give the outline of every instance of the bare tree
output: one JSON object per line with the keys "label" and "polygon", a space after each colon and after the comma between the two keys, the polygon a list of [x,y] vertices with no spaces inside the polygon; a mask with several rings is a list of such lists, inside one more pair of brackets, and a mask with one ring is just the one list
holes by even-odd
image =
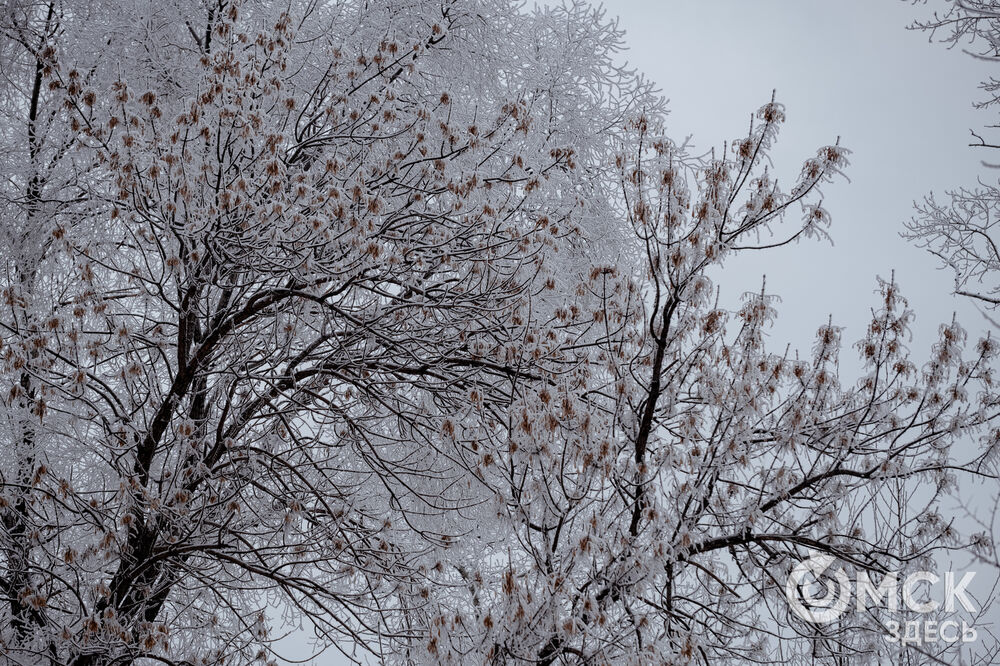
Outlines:
{"label": "bare tree", "polygon": [[[996,419],[989,367],[997,346],[987,339],[964,358],[965,332],[955,323],[943,326],[933,360],[919,369],[905,347],[912,315],[894,282],[882,282],[870,329],[856,347],[868,372],[854,384],[839,379],[840,328],[821,326],[811,356],[770,353],[765,346],[766,329],[774,314],[773,299],[761,290],[750,294],[737,314],[720,310],[707,271],[738,252],[760,251],[823,232],[829,218],[819,202],[819,188],[846,164],[846,150],[831,144],[805,162],[798,182],[787,193],[779,189],[764,165],[785,111],[773,101],[758,112],[747,136],[732,142],[721,159],[696,164],[644,117],[637,118],[617,160],[621,189],[617,200],[634,241],[618,262],[595,263],[576,300],[567,305],[522,352],[530,357],[550,339],[561,340],[562,364],[547,383],[534,386],[515,404],[483,462],[485,479],[496,492],[501,531],[492,524],[473,533],[477,547],[466,565],[444,552],[436,590],[454,589],[426,620],[432,654],[441,663],[463,663],[483,653],[495,663],[875,663],[926,663],[927,649],[888,644],[886,609],[851,614],[832,626],[803,622],[789,612],[783,588],[790,568],[813,553],[823,553],[873,577],[928,564],[936,549],[962,546],[948,520],[936,511],[937,502],[963,471],[971,471],[995,451],[995,436],[989,434],[984,452],[959,461],[950,452],[950,443]],[[776,224],[790,209],[802,207],[802,223],[785,232]],[[931,657],[947,661],[956,646],[933,647]]]}
{"label": "bare tree", "polygon": [[[222,0],[208,3],[13,3],[4,11],[5,71],[10,103],[3,132],[19,159],[8,164],[3,201],[12,224],[5,247],[4,400],[0,646],[12,663],[121,664],[141,659],[173,663],[248,663],[271,658],[270,606],[277,600],[329,644],[346,636],[377,655],[418,639],[408,621],[413,590],[426,582],[425,553],[457,538],[460,515],[474,503],[474,463],[444,435],[475,406],[502,414],[517,379],[527,373],[517,351],[531,320],[532,287],[581,248],[580,221],[599,218],[605,148],[629,105],[658,106],[645,84],[610,64],[618,33],[582,6],[527,16],[505,2],[468,6],[458,3],[294,3],[293,10]],[[102,57],[86,42],[99,36],[107,48]]]}
{"label": "bare tree", "polygon": [[[1000,265],[996,221],[1000,192],[995,184],[981,180],[975,187],[964,187],[946,192],[943,201],[931,194],[917,207],[917,216],[907,224],[906,237],[939,257],[944,266],[952,270],[955,277],[955,293],[967,297],[991,311],[1000,303],[1000,286],[997,282]],[[987,61],[1000,61],[1000,4],[991,0],[957,0],[943,3],[943,10],[934,12],[931,18],[916,21],[910,28],[926,31],[932,40],[936,39],[951,48],[959,47],[974,58]],[[977,108],[990,111],[1000,102],[1000,81],[992,77],[980,85],[986,96],[973,104]],[[970,130],[973,140],[970,146],[991,150],[999,147],[994,140],[985,138],[982,132]],[[990,124],[985,129],[996,130],[1000,125]],[[983,164],[988,167],[997,166],[984,159]]]}
{"label": "bare tree", "polygon": [[[249,664],[270,662],[282,633],[301,626],[324,646],[393,663],[779,663],[877,661],[896,651],[881,641],[883,614],[851,614],[834,627],[810,625],[788,615],[782,577],[810,551],[833,555],[852,568],[880,573],[921,562],[935,549],[956,543],[935,502],[958,473],[975,473],[995,451],[997,410],[989,367],[996,345],[985,339],[966,355],[962,328],[946,324],[933,357],[922,369],[908,358],[904,342],[911,315],[894,282],[883,282],[870,330],[857,347],[869,370],[856,384],[838,378],[839,328],[825,324],[811,355],[773,354],[764,345],[774,301],[761,289],[736,313],[721,311],[707,273],[731,256],[826,233],[819,189],[846,164],[846,150],[832,144],[806,161],[797,184],[783,193],[764,168],[784,110],[772,100],[719,159],[694,159],[662,134],[663,103],[640,78],[613,65],[621,34],[598,13],[581,5],[529,13],[506,0],[275,3],[227,0],[24,2],[3,9],[3,145],[8,154],[0,204],[11,223],[4,228],[0,461],[0,654],[13,664]],[[984,437],[982,454],[956,461],[949,444],[967,433]],[[803,222],[783,234],[777,222],[797,206]]]}
{"label": "bare tree", "polygon": [[[980,178],[976,185],[948,191],[941,197],[930,194],[916,206],[917,215],[906,225],[905,237],[937,256],[954,277],[954,293],[970,299],[995,329],[997,323],[993,314],[1000,302],[1000,255],[998,251],[996,217],[1000,200],[1000,191],[991,176]],[[919,20],[909,27],[927,32],[932,41],[938,41],[950,48],[960,48],[973,58],[988,62],[1000,62],[1000,4],[991,0],[955,0],[936,4],[941,7],[928,19]],[[961,497],[961,503],[966,507],[964,521],[967,531],[981,530],[972,535],[965,553],[981,564],[997,569],[996,546],[996,491],[993,502],[984,502],[981,497]],[[984,95],[973,103],[975,108],[992,112],[1000,100],[1000,81],[991,76],[979,85]],[[971,147],[991,151],[1000,147],[988,134],[995,131],[1000,125],[987,123],[984,131],[970,130],[972,138]],[[1000,653],[1000,639],[994,634],[983,653],[988,664]],[[998,167],[994,161],[983,159],[983,166],[990,169]],[[985,468],[996,474],[996,461],[991,459]]]}

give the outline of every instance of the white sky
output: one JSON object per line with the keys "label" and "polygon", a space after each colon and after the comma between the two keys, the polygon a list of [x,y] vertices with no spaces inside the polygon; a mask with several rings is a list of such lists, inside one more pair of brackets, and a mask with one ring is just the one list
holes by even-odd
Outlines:
{"label": "white sky", "polygon": [[[974,183],[977,177],[996,178],[1000,174],[983,169],[979,160],[1000,158],[969,147],[969,130],[991,123],[990,115],[972,110],[972,102],[979,97],[978,85],[991,68],[957,51],[928,43],[927,34],[904,29],[914,18],[928,15],[929,7],[893,0],[609,0],[603,4],[610,16],[618,16],[630,48],[624,57],[659,86],[670,101],[668,128],[677,141],[691,134],[696,148],[707,149],[744,134],[750,114],[769,99],[773,88],[789,116],[773,154],[779,180],[789,188],[804,159],[840,136],[842,145],[853,151],[847,174],[851,182],[839,181],[827,187],[825,205],[832,215],[834,245],[814,240],[734,261],[720,277],[725,304],[733,305],[741,292],[759,289],[762,274],[767,273],[768,291],[781,296],[780,319],[771,336],[776,352],[786,344],[808,352],[817,327],[832,314],[835,323],[846,326],[844,344],[853,343],[863,332],[874,303],[875,275],[888,276],[892,269],[917,316],[912,347],[916,361],[925,357],[939,325],[956,311],[974,339],[986,324],[968,303],[950,296],[951,275],[937,269],[936,260],[899,237],[903,221],[911,217],[913,202],[929,192]],[[344,663],[330,652],[315,662],[322,665]]]}

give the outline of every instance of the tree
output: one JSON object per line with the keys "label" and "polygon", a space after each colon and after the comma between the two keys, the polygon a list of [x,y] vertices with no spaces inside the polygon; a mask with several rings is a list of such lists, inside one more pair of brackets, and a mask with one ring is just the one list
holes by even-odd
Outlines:
{"label": "tree", "polygon": [[[916,206],[917,215],[908,223],[904,236],[938,257],[944,266],[952,271],[955,279],[955,294],[971,299],[995,327],[992,314],[1000,303],[1000,252],[997,245],[996,213],[1000,204],[1000,190],[991,178],[981,179],[975,187],[962,187],[945,193],[944,200],[940,201],[932,193]],[[936,38],[950,48],[966,43],[969,49],[962,49],[972,57],[990,62],[1000,62],[1000,2],[963,0],[947,3],[947,9],[930,20],[919,20],[910,27],[929,32],[932,39]],[[993,110],[1000,101],[1000,83],[992,77],[979,86],[987,96],[973,104],[980,110]],[[969,146],[990,150],[999,148],[975,131],[971,131],[974,141]],[[984,160],[983,165],[989,169],[997,166]],[[1000,126],[992,124],[986,127],[992,130]]]}
{"label": "tree", "polygon": [[[954,276],[954,294],[970,299],[995,329],[996,323],[993,314],[1000,303],[1000,286],[997,282],[1000,267],[995,216],[1000,202],[1000,191],[990,178],[980,178],[976,186],[946,191],[942,202],[932,193],[916,206],[916,216],[906,224],[905,237],[935,255]],[[932,41],[936,39],[951,48],[962,45],[963,51],[980,61],[997,62],[1000,57],[1000,4],[991,0],[954,0],[930,19],[918,20],[910,27],[928,32]],[[981,531],[973,535],[968,553],[978,562],[1000,571],[996,541],[996,507],[1000,492],[996,492],[993,502],[984,502],[981,497],[963,498],[966,509],[965,524]],[[973,104],[976,109],[993,110],[1000,101],[1000,81],[991,76],[979,86],[986,96]],[[973,140],[969,145],[979,149],[996,150],[996,142],[983,137],[984,132],[970,130]],[[985,650],[984,662],[993,659],[1000,649],[995,635]],[[996,479],[997,467],[994,459],[988,469]],[[983,167],[994,169],[998,166],[984,159]],[[986,129],[995,131],[999,125],[989,124]]]}
{"label": "tree", "polygon": [[[747,136],[732,143],[723,158],[697,165],[642,117],[632,125],[631,142],[619,154],[619,205],[634,242],[618,262],[595,264],[576,301],[566,306],[536,339],[564,338],[562,363],[547,382],[527,389],[488,449],[501,451],[500,461],[484,460],[484,476],[497,498],[501,532],[483,516],[473,544],[482,544],[459,569],[449,552],[434,589],[453,590],[426,618],[431,650],[440,663],[465,663],[483,653],[495,663],[881,663],[892,655],[906,663],[926,663],[926,654],[884,641],[891,613],[853,613],[831,626],[801,622],[787,610],[783,583],[793,565],[814,553],[824,553],[873,576],[926,565],[936,548],[958,546],[958,537],[935,507],[961,470],[972,470],[995,450],[996,431],[988,431],[985,452],[959,462],[950,453],[950,443],[963,433],[973,433],[996,419],[990,365],[997,346],[984,339],[967,359],[961,355],[966,335],[955,322],[943,327],[931,362],[918,369],[904,346],[912,316],[894,281],[882,282],[871,326],[856,348],[868,372],[855,384],[841,383],[838,371],[840,328],[822,325],[810,357],[770,353],[763,342],[775,301],[763,291],[748,294],[739,313],[721,311],[706,272],[736,252],[760,251],[823,232],[829,217],[817,202],[819,187],[845,165],[847,151],[833,144],[805,162],[799,181],[784,194],[763,166],[785,112],[774,101],[760,109]],[[801,204],[802,225],[771,238],[771,226]],[[914,500],[915,488],[924,488],[923,502]]]}
{"label": "tree", "polygon": [[[9,164],[3,200],[13,235],[5,245],[3,512],[1,646],[14,663],[105,664],[152,660],[168,663],[247,663],[270,658],[269,608],[276,598],[328,642],[352,636],[360,649],[389,650],[412,639],[402,602],[421,579],[424,552],[455,537],[453,522],[469,503],[467,454],[440,437],[473,401],[488,410],[502,410],[522,369],[514,363],[533,288],[582,242],[573,224],[600,214],[604,146],[630,104],[658,107],[645,84],[609,64],[618,34],[582,6],[527,16],[508,3],[296,3],[288,13],[264,3],[204,3],[15,3],[4,9],[5,84],[10,99],[3,135],[20,159]],[[88,42],[100,34],[107,47],[99,57]]]}
{"label": "tree", "polygon": [[[812,549],[878,574],[916,562],[950,539],[948,525],[933,512],[938,492],[994,452],[996,409],[989,367],[996,345],[985,339],[964,359],[961,327],[948,324],[926,368],[909,361],[904,343],[911,316],[894,282],[883,282],[871,329],[858,347],[869,373],[855,386],[838,379],[839,328],[827,324],[809,358],[768,353],[764,340],[774,301],[761,289],[735,314],[720,310],[706,272],[732,255],[822,234],[829,221],[818,192],[847,162],[844,148],[824,146],[784,194],[763,165],[785,113],[773,100],[719,159],[695,159],[663,135],[663,103],[639,77],[612,64],[621,36],[600,14],[581,5],[527,13],[505,0],[273,3],[230,0],[108,3],[23,2],[3,9],[4,149],[10,154],[0,199],[10,224],[3,248],[2,378],[5,421],[0,436],[0,651],[15,664],[252,664],[274,659],[274,640],[301,625],[326,646],[395,663],[660,663],[880,659],[892,648],[878,642],[882,615],[849,617],[829,628],[799,622],[782,605],[783,574]],[[988,444],[973,461],[952,460],[948,445],[964,433],[980,433]],[[771,226],[801,205],[803,224],[772,239]],[[908,498],[917,483],[931,492],[921,507]]]}
{"label": "tree", "polygon": [[[1000,193],[995,184],[980,181],[976,187],[963,187],[946,193],[942,203],[931,193],[917,208],[917,216],[907,224],[906,237],[936,255],[955,275],[955,293],[969,298],[992,311],[1000,302],[1000,285],[997,280],[1000,257],[997,247],[995,221]],[[967,43],[973,50],[963,49],[973,57],[988,61],[1000,61],[1000,4],[991,0],[957,0],[946,3],[947,9],[928,20],[917,21],[910,27],[926,31],[950,48]],[[990,110],[1000,103],[1000,81],[992,78],[980,84],[987,97],[974,103],[976,108]],[[970,130],[974,140],[970,146],[992,150],[999,147],[975,131]],[[987,129],[996,129],[998,125],[990,125]]]}

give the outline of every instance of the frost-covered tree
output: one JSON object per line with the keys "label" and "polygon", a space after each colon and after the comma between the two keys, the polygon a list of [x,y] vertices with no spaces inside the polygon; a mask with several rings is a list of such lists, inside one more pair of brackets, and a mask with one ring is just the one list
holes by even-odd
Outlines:
{"label": "frost-covered tree", "polygon": [[[1000,239],[996,216],[1000,208],[1000,192],[994,171],[986,170],[975,186],[963,186],[937,197],[932,193],[916,206],[917,214],[906,226],[905,237],[934,254],[953,275],[956,294],[967,298],[978,307],[992,326],[995,338],[997,322],[995,314],[1000,302],[1000,252],[997,244]],[[911,27],[928,33],[931,40],[941,42],[949,48],[960,48],[972,58],[991,63],[1000,63],[1000,3],[993,0],[955,0],[930,4],[935,10],[931,17],[918,20]],[[1000,572],[1000,557],[995,539],[997,534],[997,506],[1000,501],[1000,490],[996,490],[992,502],[977,496],[964,499],[968,511],[964,521],[970,528],[981,530],[974,536],[969,553],[980,563]],[[973,102],[974,107],[988,113],[996,111],[1000,100],[1000,80],[991,76],[980,84],[981,96]],[[1000,124],[987,123],[984,131],[970,130],[973,140],[970,145],[978,150],[995,151],[1000,145],[991,136]],[[1000,642],[994,634],[985,652],[987,659],[995,659],[1000,652]],[[998,164],[988,157],[981,162],[986,169],[996,169]],[[988,469],[996,480],[998,472],[995,461]]]}
{"label": "frost-covered tree", "polygon": [[290,612],[328,643],[351,636],[359,650],[387,651],[420,638],[404,624],[412,591],[423,582],[426,551],[457,538],[470,501],[471,462],[441,434],[475,402],[502,414],[524,369],[517,353],[531,320],[533,286],[583,250],[582,222],[608,226],[609,143],[632,105],[658,108],[646,85],[610,64],[618,33],[583,6],[527,15],[508,2],[260,3],[222,2],[12,2],[3,7],[4,166],[3,390],[0,650],[14,663],[121,664],[140,658],[177,663],[244,663],[270,659],[271,624]]}
{"label": "frost-covered tree", "polygon": [[[756,289],[736,314],[721,310],[708,274],[732,255],[826,233],[818,189],[846,164],[842,147],[824,146],[785,193],[764,168],[784,110],[772,101],[719,159],[694,159],[663,135],[663,105],[642,80],[613,64],[621,35],[600,14],[582,5],[528,12],[506,0],[360,2],[219,0],[11,1],[2,9],[3,226],[0,333],[0,655],[13,664],[267,664],[281,635],[295,629],[356,656],[394,663],[609,663],[876,662],[891,649],[879,641],[878,617],[848,617],[835,627],[807,625],[789,615],[781,595],[787,570],[813,550],[878,574],[917,561],[952,538],[935,508],[937,494],[993,451],[995,408],[987,362],[996,352],[989,340],[965,354],[963,330],[949,324],[925,367],[909,360],[904,342],[911,316],[894,282],[883,283],[870,330],[857,347],[868,369],[857,384],[838,378],[840,330],[828,323],[808,356],[769,353],[764,339],[774,300]],[[948,445],[966,432],[985,437],[984,454],[969,462],[952,459]],[[803,222],[782,235],[779,220],[798,206]],[[918,506],[907,492],[927,488]]]}
{"label": "frost-covered tree", "polygon": [[[526,358],[544,356],[555,344],[559,363],[545,381],[526,387],[485,447],[480,429],[454,435],[482,453],[483,515],[466,539],[467,564],[447,548],[439,554],[432,589],[443,597],[426,614],[427,648],[440,663],[561,663],[925,663],[926,655],[885,642],[889,612],[850,613],[831,626],[805,623],[789,612],[783,585],[792,566],[812,553],[824,553],[871,577],[928,564],[933,550],[961,544],[936,502],[954,484],[956,471],[972,470],[996,450],[997,432],[982,427],[996,419],[990,362],[998,350],[988,339],[963,356],[966,335],[956,323],[943,326],[931,360],[920,368],[909,356],[906,344],[912,315],[894,282],[879,283],[879,304],[864,338],[854,345],[867,372],[855,382],[839,378],[840,329],[831,323],[820,327],[811,355],[773,354],[765,346],[765,331],[774,314],[774,300],[762,290],[750,292],[738,313],[722,311],[707,272],[738,252],[759,251],[825,232],[827,213],[819,204],[819,187],[846,163],[846,150],[832,144],[805,162],[798,181],[783,193],[766,169],[767,155],[785,113],[773,101],[758,112],[748,135],[733,142],[720,159],[695,163],[642,116],[631,123],[629,140],[616,158],[620,187],[616,202],[633,239],[620,257],[596,262],[572,298],[525,343]],[[949,451],[956,436],[978,432],[985,436],[984,452],[959,461]],[[802,223],[785,230],[777,223],[792,209],[801,209]]]}
{"label": "frost-covered tree", "polygon": [[[1000,209],[1000,190],[990,174],[976,184],[946,192],[943,199],[930,194],[917,207],[917,216],[907,224],[906,237],[935,254],[953,273],[955,280],[955,293],[967,297],[990,311],[1000,305],[1000,249],[996,216]],[[910,27],[928,32],[932,39],[946,44],[948,48],[960,47],[973,58],[1000,63],[1000,3],[993,0],[955,0],[932,5],[936,9],[931,18],[918,20]],[[975,108],[988,111],[995,110],[1000,102],[1000,80],[992,77],[979,86],[985,95],[974,103]],[[986,150],[994,150],[1000,147],[994,139],[982,136],[987,132],[971,130],[974,141],[969,145]],[[986,128],[992,132],[1000,126],[992,123]],[[983,166],[996,168],[987,158]]]}

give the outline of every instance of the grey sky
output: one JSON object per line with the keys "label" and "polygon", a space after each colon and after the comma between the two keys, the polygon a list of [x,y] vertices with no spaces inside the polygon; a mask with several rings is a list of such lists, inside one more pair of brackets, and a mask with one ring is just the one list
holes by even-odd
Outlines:
{"label": "grey sky", "polygon": [[[677,141],[691,133],[695,147],[706,150],[745,133],[749,117],[777,89],[778,100],[786,105],[788,119],[773,155],[779,179],[789,187],[803,161],[819,147],[837,140],[852,151],[849,179],[827,186],[825,204],[833,218],[833,244],[813,240],[733,261],[720,278],[725,304],[734,305],[741,292],[759,289],[761,274],[766,273],[769,292],[781,295],[780,318],[771,336],[777,352],[784,344],[809,352],[815,330],[831,313],[835,323],[846,326],[845,344],[853,343],[863,332],[874,303],[875,275],[888,276],[892,269],[917,315],[912,350],[918,363],[936,337],[937,325],[956,311],[974,339],[984,328],[984,321],[968,303],[950,296],[951,275],[937,269],[936,260],[899,237],[903,221],[911,217],[913,201],[928,193],[1000,175],[982,168],[980,159],[998,159],[969,147],[969,130],[990,123],[990,115],[972,110],[978,84],[991,68],[959,52],[928,43],[927,35],[904,29],[915,18],[930,13],[927,6],[888,0],[612,0],[603,4],[610,15],[619,17],[630,48],[624,57],[657,84],[670,101],[668,128]],[[343,662],[331,653],[313,663],[332,666]],[[284,644],[301,641],[301,633]]]}
{"label": "grey sky", "polygon": [[845,344],[861,335],[874,299],[875,275],[888,276],[892,268],[917,315],[913,352],[923,357],[940,324],[956,310],[972,336],[983,328],[984,321],[969,304],[950,296],[951,275],[937,269],[936,260],[897,236],[912,213],[912,202],[932,190],[974,183],[977,176],[996,177],[980,165],[980,159],[993,157],[969,147],[969,130],[990,123],[989,115],[971,108],[989,66],[961,53],[928,43],[927,34],[904,30],[914,17],[928,15],[929,7],[892,0],[710,0],[612,0],[604,4],[610,15],[619,15],[630,48],[625,57],[659,86],[670,101],[669,131],[678,140],[691,133],[697,148],[709,149],[746,131],[750,113],[769,99],[773,88],[789,115],[774,153],[777,172],[786,189],[814,149],[840,139],[852,152],[847,181],[839,181],[825,188],[825,205],[831,213],[833,244],[811,241],[731,262],[720,280],[725,301],[732,304],[740,292],[759,289],[761,273],[767,273],[768,291],[781,296],[780,319],[773,333],[773,344],[809,349],[816,328],[832,313],[835,323],[846,325]]}

